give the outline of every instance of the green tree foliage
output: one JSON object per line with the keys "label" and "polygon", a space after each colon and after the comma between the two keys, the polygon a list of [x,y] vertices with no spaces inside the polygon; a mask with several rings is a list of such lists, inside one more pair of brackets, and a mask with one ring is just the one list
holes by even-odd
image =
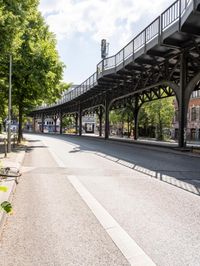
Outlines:
{"label": "green tree foliage", "polygon": [[15,103],[19,108],[19,140],[21,140],[22,135],[21,131],[22,119],[22,114],[43,101],[51,102],[55,102],[57,98],[61,95],[63,87],[58,85],[62,76],[63,64],[60,62],[56,47],[55,37],[48,31],[48,27],[46,26],[42,17],[36,10],[31,10],[29,17],[29,23],[23,36],[24,40],[19,50],[19,55],[15,62],[16,71],[13,71],[13,82],[15,90],[13,93]]}
{"label": "green tree foliage", "polygon": [[121,109],[116,109],[118,110],[112,110],[109,115],[110,123],[112,125],[114,125],[122,121],[122,118]]}
{"label": "green tree foliage", "polygon": [[[8,75],[9,69],[8,54],[12,53],[13,57],[12,95],[13,103],[18,108],[19,122],[19,131],[18,140],[21,141],[22,135],[22,125],[23,115],[32,108],[44,102],[50,103],[55,102],[57,98],[61,96],[62,92],[67,88],[66,84],[60,84],[64,66],[59,57],[56,47],[56,42],[55,37],[49,30],[43,18],[38,10],[38,0],[6,0],[0,0],[0,32],[1,36],[0,45],[0,50],[1,54],[0,59],[3,64],[0,64],[0,85],[5,94],[8,96]],[[5,102],[6,96],[3,96],[0,100],[1,102]]]}
{"label": "green tree foliage", "polygon": [[[174,97],[169,97],[171,98],[166,98],[146,103],[140,108],[139,114],[139,118],[138,123],[140,128],[142,128],[146,133],[148,130],[149,137],[152,137],[151,131],[154,127],[157,139],[162,140],[165,138],[164,133],[165,129],[171,128],[172,122],[174,115],[175,110],[174,107]],[[128,132],[128,136],[130,136],[131,130],[134,126],[133,127],[134,115],[134,109],[130,106],[128,106],[123,108],[110,111],[110,122],[111,126],[115,126],[120,123],[120,126],[123,132],[126,131]]]}
{"label": "green tree foliage", "polygon": [[74,123],[74,119],[72,117],[66,116],[65,116],[62,121],[62,124],[63,128],[67,128],[71,127]]}
{"label": "green tree foliage", "polygon": [[158,100],[153,101],[148,103],[146,103],[141,107],[139,115],[139,126],[144,127],[155,127],[157,139],[162,140],[164,139],[163,130],[165,128],[171,128],[171,126],[175,110],[174,107],[174,97],[169,97],[171,98],[166,98]]}
{"label": "green tree foliage", "polygon": [[112,110],[110,113],[109,120],[110,118],[110,124],[114,126],[120,123],[121,123],[121,128],[122,132],[127,131],[129,137],[131,133],[131,129],[133,128],[133,109],[131,105],[129,105],[127,106],[116,110]]}
{"label": "green tree foliage", "polygon": [[[12,207],[11,203],[7,201],[2,201],[4,202],[0,202],[0,212],[2,211],[6,211],[4,212],[8,213],[12,212]],[[5,192],[9,191],[8,190],[8,188],[4,186],[2,186],[2,182],[1,177],[0,175],[0,193]],[[1,160],[0,162],[0,171],[2,167],[2,165]]]}
{"label": "green tree foliage", "polygon": [[27,18],[29,14],[30,9],[37,8],[39,1],[37,0],[0,0],[0,37],[1,35],[0,42],[0,58],[1,62],[0,65],[1,67],[6,64],[8,68],[9,54],[13,54],[14,57],[18,53],[18,49],[21,45],[23,41],[21,37],[22,37],[23,33],[27,26]]}
{"label": "green tree foliage", "polygon": [[0,211],[1,209],[7,213],[13,212],[12,211],[12,206],[10,202],[6,201],[5,201],[1,203],[0,206]]}

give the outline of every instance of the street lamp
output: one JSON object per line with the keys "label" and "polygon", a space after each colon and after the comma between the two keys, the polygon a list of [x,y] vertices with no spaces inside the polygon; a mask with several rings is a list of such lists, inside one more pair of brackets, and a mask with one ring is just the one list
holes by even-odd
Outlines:
{"label": "street lamp", "polygon": [[9,60],[9,93],[8,110],[8,129],[7,133],[8,143],[8,152],[11,152],[11,103],[12,87],[12,56],[10,53]]}

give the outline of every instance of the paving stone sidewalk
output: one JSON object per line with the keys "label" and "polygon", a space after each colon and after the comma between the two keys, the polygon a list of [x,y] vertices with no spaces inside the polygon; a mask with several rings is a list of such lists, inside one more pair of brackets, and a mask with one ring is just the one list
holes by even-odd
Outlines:
{"label": "paving stone sidewalk", "polygon": [[[5,159],[4,148],[3,149],[1,144],[0,146],[0,167],[12,167],[16,169],[16,171],[20,171],[21,166],[24,158],[25,153],[25,149],[26,149],[25,145],[17,146],[14,148],[13,148],[11,153],[7,154],[7,156]],[[1,185],[7,187],[7,192],[0,192],[0,203],[4,201],[11,201],[12,199],[12,197],[16,187],[16,183],[15,178],[11,178],[13,177],[2,180]],[[1,211],[0,212],[0,235],[5,221],[6,216],[5,212]]]}

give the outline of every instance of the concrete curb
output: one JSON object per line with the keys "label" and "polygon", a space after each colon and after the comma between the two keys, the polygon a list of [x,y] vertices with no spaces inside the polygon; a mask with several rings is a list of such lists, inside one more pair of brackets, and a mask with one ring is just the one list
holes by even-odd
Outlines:
{"label": "concrete curb", "polygon": [[[91,140],[96,140],[109,143],[113,143],[115,142],[119,144],[124,145],[131,147],[134,147],[134,145],[144,149],[149,149],[156,151],[160,150],[158,151],[165,153],[181,155],[192,157],[200,158],[200,153],[190,152],[184,149],[180,149],[177,147],[169,144],[169,146],[156,143],[152,143],[148,142],[137,141],[125,139],[110,138],[106,140],[105,139],[101,137],[97,137],[82,135],[81,137]],[[60,136],[62,136],[75,137],[73,138],[79,137],[80,139],[80,136],[67,134],[63,134]],[[194,147],[192,146],[193,147],[189,147],[189,149],[195,149],[195,145]],[[47,134],[49,133],[44,133]],[[51,135],[53,134],[48,134]]]}
{"label": "concrete curb", "polygon": [[[171,154],[170,153],[192,157],[200,158],[200,149],[194,145],[194,146],[187,147],[186,149],[181,149],[176,146],[168,144],[154,143],[148,142],[139,141],[141,140],[136,141],[127,139],[109,138],[105,140],[103,137],[96,136],[82,135],[81,136],[70,134],[64,134],[44,133],[33,133],[29,132],[26,134],[32,134],[51,137],[56,136],[68,137],[77,138],[85,138],[91,140],[95,140],[110,143],[112,143],[116,142],[116,143],[125,145],[130,147],[131,146],[133,147],[134,145],[145,149],[150,149],[155,151],[159,150],[160,152],[167,153]],[[192,152],[187,150],[198,150],[198,152]]]}
{"label": "concrete curb", "polygon": [[[12,181],[4,181],[2,182],[2,186],[6,186],[8,190],[6,191],[8,192],[0,192],[0,202],[7,201],[12,202],[12,201],[17,184],[16,184],[15,180],[10,180]],[[6,158],[2,159],[4,167],[9,166],[13,166],[19,169],[20,171],[25,155],[25,150],[20,150],[16,157],[14,161],[10,158]],[[6,219],[8,215],[4,211],[0,211],[0,238],[3,231],[4,225],[6,221]],[[14,156],[14,154],[11,155]]]}

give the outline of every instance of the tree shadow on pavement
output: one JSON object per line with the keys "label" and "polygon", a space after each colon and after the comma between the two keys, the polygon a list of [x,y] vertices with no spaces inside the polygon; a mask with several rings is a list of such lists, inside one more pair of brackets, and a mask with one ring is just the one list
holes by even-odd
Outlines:
{"label": "tree shadow on pavement", "polygon": [[60,135],[48,135],[49,138],[59,139],[68,143],[71,145],[75,145],[69,153],[89,152],[134,170],[166,183],[182,189],[193,194],[200,195],[200,157],[192,157],[185,154],[178,154],[167,148],[162,148],[135,144],[133,143],[124,143],[96,138],[88,138],[76,136]]}

